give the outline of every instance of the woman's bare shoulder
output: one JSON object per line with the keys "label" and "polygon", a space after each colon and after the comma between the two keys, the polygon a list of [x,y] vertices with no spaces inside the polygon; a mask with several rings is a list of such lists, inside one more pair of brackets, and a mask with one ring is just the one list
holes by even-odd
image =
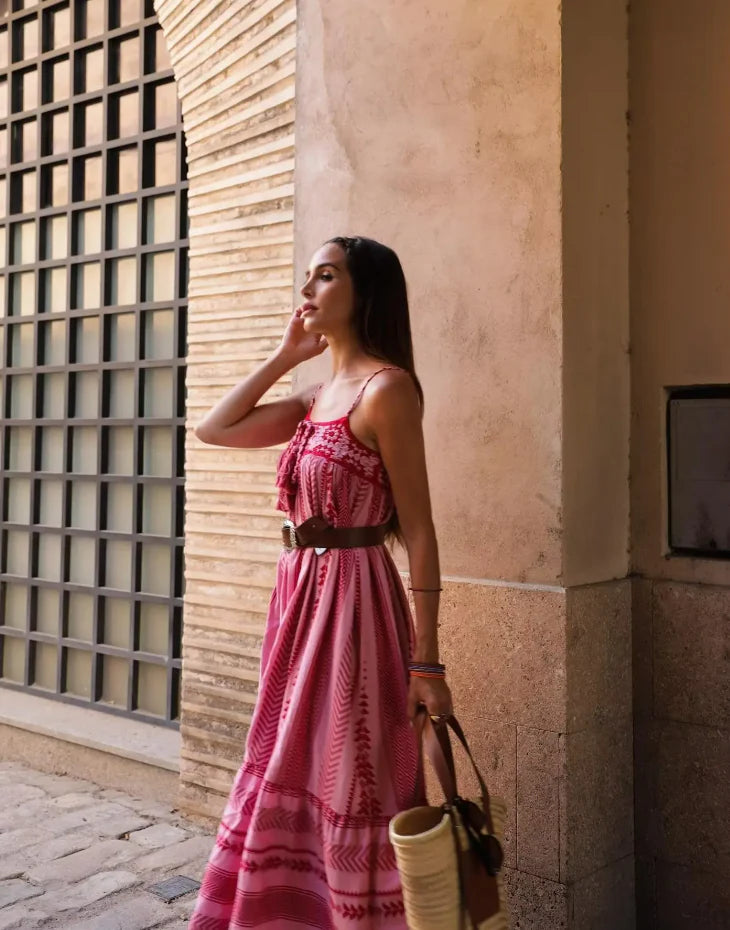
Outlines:
{"label": "woman's bare shoulder", "polygon": [[362,401],[364,412],[369,419],[379,420],[412,415],[420,418],[420,402],[413,378],[408,371],[400,368],[390,368],[379,372],[369,383],[364,392]]}

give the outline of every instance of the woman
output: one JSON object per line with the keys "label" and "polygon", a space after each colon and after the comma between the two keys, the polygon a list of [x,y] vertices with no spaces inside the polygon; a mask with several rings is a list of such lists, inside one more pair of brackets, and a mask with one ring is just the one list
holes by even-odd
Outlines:
{"label": "woman", "polygon": [[[294,313],[276,352],[214,407],[195,432],[204,442],[233,447],[262,447],[290,441],[278,464],[278,507],[288,515],[263,645],[259,696],[246,747],[190,923],[191,930],[242,928],[345,930],[405,930],[403,904],[393,852],[388,841],[388,821],[395,813],[422,801],[423,790],[418,749],[410,723],[420,705],[438,717],[452,712],[451,696],[439,660],[437,633],[439,563],[431,514],[421,426],[422,393],[414,369],[405,279],[397,256],[391,249],[366,238],[335,238],[314,253],[301,293],[305,301]],[[260,398],[282,375],[329,347],[333,365],[331,381],[283,400],[259,405]],[[415,632],[401,580],[383,540],[399,536],[407,548],[416,612]]]}

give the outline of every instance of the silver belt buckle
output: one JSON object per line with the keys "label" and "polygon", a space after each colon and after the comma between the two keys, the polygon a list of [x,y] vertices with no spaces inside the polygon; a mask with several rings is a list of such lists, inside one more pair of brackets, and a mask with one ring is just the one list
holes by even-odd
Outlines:
{"label": "silver belt buckle", "polygon": [[283,522],[283,528],[288,531],[289,540],[288,544],[284,542],[284,547],[290,550],[298,547],[295,524],[290,519],[285,519]]}
{"label": "silver belt buckle", "polygon": [[[288,543],[283,542],[284,547],[288,550],[299,548],[299,544],[296,535],[296,528],[294,522],[288,519],[285,519],[282,525],[284,529],[288,531]],[[325,547],[314,547],[314,551],[319,557],[329,550]]]}

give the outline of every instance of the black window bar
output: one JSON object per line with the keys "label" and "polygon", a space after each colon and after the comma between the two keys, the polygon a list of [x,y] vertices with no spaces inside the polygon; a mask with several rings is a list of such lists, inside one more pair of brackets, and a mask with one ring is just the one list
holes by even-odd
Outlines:
{"label": "black window bar", "polygon": [[183,527],[187,248],[187,191],[185,141],[173,74],[151,0],[70,0],[26,6],[18,0],[0,14],[0,551],[0,685],[175,725],[179,716],[183,593]]}

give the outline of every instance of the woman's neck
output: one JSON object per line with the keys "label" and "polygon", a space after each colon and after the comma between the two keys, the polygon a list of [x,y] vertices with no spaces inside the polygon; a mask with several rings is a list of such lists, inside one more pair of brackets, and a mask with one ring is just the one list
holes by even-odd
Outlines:
{"label": "woman's neck", "polygon": [[332,360],[332,379],[344,380],[349,377],[360,377],[370,358],[364,351],[352,333],[352,337],[340,338],[332,336],[327,336]]}

